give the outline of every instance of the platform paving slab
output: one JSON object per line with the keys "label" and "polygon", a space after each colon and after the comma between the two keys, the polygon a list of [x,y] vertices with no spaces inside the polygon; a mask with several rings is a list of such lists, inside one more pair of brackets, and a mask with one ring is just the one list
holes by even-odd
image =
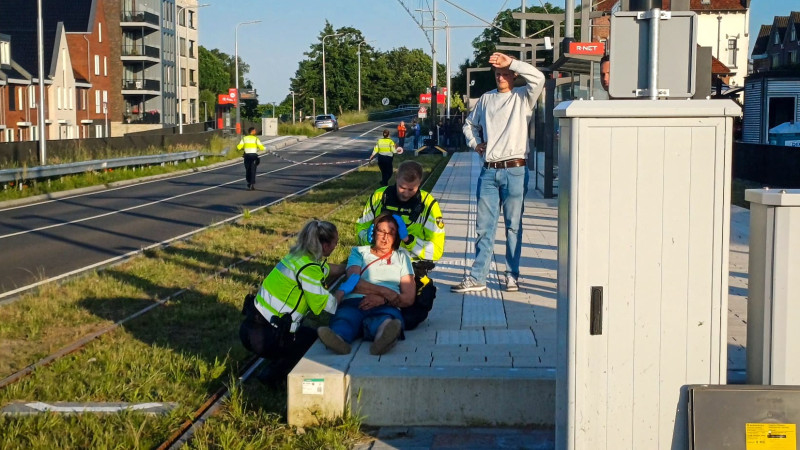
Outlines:
{"label": "platform paving slab", "polygon": [[[555,398],[557,262],[557,199],[542,199],[531,187],[525,202],[520,292],[504,292],[505,241],[502,217],[497,231],[494,259],[485,291],[465,294],[450,293],[449,286],[460,282],[471,266],[474,254],[476,202],[474,189],[480,169],[477,157],[470,153],[455,153],[432,191],[442,209],[446,224],[447,236],[444,254],[432,275],[438,288],[436,301],[428,319],[387,354],[380,357],[368,354],[369,345],[354,344],[353,353],[344,357],[333,355],[318,341],[289,377],[289,424],[306,426],[314,423],[313,410],[332,416],[342,414],[346,408],[362,417],[366,425],[414,430],[434,430],[419,426],[520,426],[553,427]],[[748,210],[732,207],[731,234],[728,370],[731,383],[743,378],[745,365]],[[449,439],[435,440],[430,431],[423,438],[402,437],[404,446],[393,447],[395,440],[378,440],[364,448],[417,448],[414,443],[426,442],[420,448],[444,448]],[[307,381],[305,394],[302,387],[304,379],[324,379],[324,394],[313,394]],[[530,448],[553,448],[532,443]],[[485,448],[499,448],[495,443]]]}

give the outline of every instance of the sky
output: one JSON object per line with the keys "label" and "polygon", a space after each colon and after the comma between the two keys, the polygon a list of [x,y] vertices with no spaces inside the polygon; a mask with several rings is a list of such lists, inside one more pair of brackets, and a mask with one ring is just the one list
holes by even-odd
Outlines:
{"label": "sky", "polygon": [[[445,14],[438,14],[438,25],[442,26],[445,15],[451,27],[451,69],[454,75],[462,61],[472,57],[472,40],[480,34],[487,25],[482,21],[491,22],[499,10],[521,7],[522,0],[199,0],[197,3],[210,5],[199,9],[199,43],[209,49],[216,48],[233,56],[235,50],[235,29],[237,23],[252,20],[263,20],[259,23],[239,26],[239,55],[250,67],[249,78],[258,92],[260,103],[281,102],[288,95],[290,81],[304,55],[316,41],[327,19],[335,29],[348,26],[359,29],[375,50],[386,51],[399,47],[420,48],[430,54],[431,47],[424,33],[406,9],[420,22],[425,15],[425,25],[431,25],[430,13],[414,12],[415,9],[431,10],[435,1],[436,8]],[[751,0],[750,39],[751,49],[761,24],[771,24],[774,15],[788,15],[791,8],[786,0]],[[441,29],[436,36],[437,60],[445,65],[445,32]],[[525,0],[525,6],[541,6],[540,0]],[[564,8],[564,0],[553,0],[550,4]]]}

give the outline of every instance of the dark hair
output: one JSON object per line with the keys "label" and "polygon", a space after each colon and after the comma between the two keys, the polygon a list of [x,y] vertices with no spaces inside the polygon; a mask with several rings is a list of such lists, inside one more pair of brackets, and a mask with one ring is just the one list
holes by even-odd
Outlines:
{"label": "dark hair", "polygon": [[396,176],[396,181],[412,182],[421,181],[423,176],[423,168],[421,164],[412,160],[407,160],[400,164],[397,169]]}
{"label": "dark hair", "polygon": [[250,127],[248,130],[248,134],[253,132],[254,130],[255,132],[255,127]]}
{"label": "dark hair", "polygon": [[390,131],[385,129],[383,132],[383,137],[385,138],[389,137],[390,133]]}
{"label": "dark hair", "polygon": [[[372,233],[377,234],[377,229],[379,224],[386,222],[394,224],[393,243],[392,246],[393,250],[397,250],[399,248],[401,240],[399,235],[397,222],[394,218],[392,213],[388,211],[384,211],[377,216],[373,221],[374,228]],[[372,247],[377,240],[378,239],[372,239]]]}
{"label": "dark hair", "polygon": [[610,56],[607,54],[601,58],[599,62],[601,65],[606,62],[610,62]]}

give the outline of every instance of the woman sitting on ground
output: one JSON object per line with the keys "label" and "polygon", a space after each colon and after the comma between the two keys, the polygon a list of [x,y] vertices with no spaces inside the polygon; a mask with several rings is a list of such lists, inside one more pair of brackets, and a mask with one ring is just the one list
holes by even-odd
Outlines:
{"label": "woman sitting on ground", "polygon": [[326,260],[338,244],[338,231],[333,223],[311,219],[303,228],[298,235],[296,244],[291,248],[289,254],[280,261],[263,281],[257,295],[247,295],[242,313],[247,317],[240,327],[240,338],[245,348],[259,356],[273,360],[258,376],[261,381],[273,385],[285,379],[289,372],[303,356],[316,339],[316,329],[300,325],[304,317],[309,311],[318,314],[324,310],[334,313],[345,294],[351,292],[359,278],[354,277],[341,285],[334,295],[324,287],[326,278],[335,279],[344,272],[344,265],[328,265]]}
{"label": "woman sitting on ground", "polygon": [[352,277],[357,275],[361,277],[352,293],[346,296],[331,319],[329,327],[319,327],[318,332],[320,339],[329,349],[339,354],[350,354],[351,344],[356,338],[361,337],[367,341],[373,341],[370,347],[370,354],[381,355],[390,350],[401,336],[403,328],[403,321],[400,308],[412,305],[415,297],[414,274],[410,258],[404,250],[398,250],[400,242],[397,220],[403,220],[385,211],[376,217],[368,232],[371,245],[354,247],[347,262],[347,276]]}

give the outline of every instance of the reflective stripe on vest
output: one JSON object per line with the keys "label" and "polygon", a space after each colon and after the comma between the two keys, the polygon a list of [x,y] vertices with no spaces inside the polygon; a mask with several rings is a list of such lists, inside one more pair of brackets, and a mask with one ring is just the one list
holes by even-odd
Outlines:
{"label": "reflective stripe on vest", "polygon": [[[281,316],[293,310],[291,332],[296,331],[305,313],[306,307],[301,308],[301,304],[295,307],[300,299],[301,290],[297,285],[297,278],[301,279],[307,294],[315,293],[328,295],[320,280],[315,280],[302,274],[296,278],[295,271],[310,263],[314,263],[309,256],[295,257],[287,254],[275,267],[264,280],[257,294],[255,303],[258,310],[268,322],[273,315]],[[323,276],[327,272],[323,265]]]}
{"label": "reflective stripe on vest", "polygon": [[380,139],[376,145],[377,153],[380,154],[384,154],[393,155],[393,151],[394,143],[391,139]]}
{"label": "reflective stripe on vest", "polygon": [[243,147],[245,153],[257,153],[259,148],[258,147],[258,137],[249,135],[242,137]]}

